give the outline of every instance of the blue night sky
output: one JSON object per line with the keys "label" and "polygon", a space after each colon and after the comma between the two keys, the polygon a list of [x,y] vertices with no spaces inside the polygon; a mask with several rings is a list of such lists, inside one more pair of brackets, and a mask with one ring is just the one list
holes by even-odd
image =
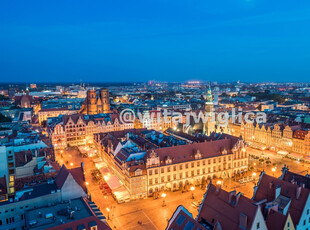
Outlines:
{"label": "blue night sky", "polygon": [[310,0],[304,0],[186,0],[182,0],[100,1],[19,1],[9,0],[0,2],[0,82],[18,82],[49,82],[56,81],[111,82],[159,80],[170,81],[201,80],[222,81],[308,81],[310,74]]}

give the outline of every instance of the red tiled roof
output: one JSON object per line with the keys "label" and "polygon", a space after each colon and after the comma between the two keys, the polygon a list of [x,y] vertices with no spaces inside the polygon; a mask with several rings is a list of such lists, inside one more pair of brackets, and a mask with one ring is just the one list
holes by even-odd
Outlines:
{"label": "red tiled roof", "polygon": [[[25,151],[16,152],[14,153],[15,157],[15,167],[19,167],[24,165],[32,160],[33,156],[36,153],[29,150]],[[43,149],[36,149],[33,151],[38,151],[38,156],[45,156],[45,152],[47,148]]]}
{"label": "red tiled roof", "polygon": [[304,130],[295,130],[293,134],[293,138],[298,139],[304,140],[306,135],[308,134],[308,131]]}
{"label": "red tiled roof", "polygon": [[[214,225],[217,223],[219,223],[222,229],[228,229],[235,230],[240,229],[240,223],[239,219],[241,215],[246,216],[246,229],[251,229],[254,219],[259,208],[258,206],[254,204],[254,201],[242,195],[239,195],[239,200],[236,199],[238,195],[232,194],[226,191],[221,189],[217,189],[216,185],[210,184],[205,196],[201,209],[198,215],[197,220],[202,224],[205,220],[210,224]],[[230,197],[231,195],[231,200],[229,203]]]}
{"label": "red tiled roof", "polygon": [[265,223],[266,221],[267,228],[273,230],[283,230],[285,226],[284,226],[286,222],[288,215],[284,215],[280,213],[273,210],[270,210],[270,212],[266,218]]}
{"label": "red tiled roof", "polygon": [[84,225],[86,229],[86,230],[90,230],[89,222],[95,221],[97,225],[97,229],[100,230],[109,230],[111,229],[108,225],[101,221],[96,217],[95,216],[91,216],[86,218],[81,219],[71,222],[65,224],[61,224],[57,226],[51,228],[45,229],[48,230],[60,230],[77,229],[79,225]]}
{"label": "red tiled roof", "polygon": [[30,176],[28,177],[16,178],[15,181],[15,190],[17,191],[21,190],[26,186],[34,185],[46,183],[49,179],[55,179],[57,175],[57,173],[55,172],[50,172],[48,173],[42,174]]}
{"label": "red tiled roof", "polygon": [[65,165],[63,165],[58,173],[58,174],[55,180],[55,183],[58,189],[61,189],[65,182],[69,174],[69,172]]}
{"label": "red tiled roof", "polygon": [[66,125],[70,118],[71,118],[74,123],[78,123],[76,122],[80,119],[83,121],[85,121],[84,116],[83,114],[74,114],[70,115],[67,115],[63,116],[63,121],[64,125]]}
{"label": "red tiled roof", "polygon": [[235,143],[236,143],[235,139],[223,139],[221,140],[213,141],[197,143],[169,147],[150,150],[148,150],[145,156],[146,158],[153,150],[159,155],[160,161],[164,161],[168,156],[172,159],[172,163],[178,163],[195,160],[193,155],[198,149],[201,154],[201,158],[209,158],[223,155],[222,154],[222,150],[226,150],[228,154],[233,154],[231,150]]}
{"label": "red tiled roof", "polygon": [[305,176],[301,175],[288,171],[286,171],[282,179],[282,180],[296,184],[300,186],[304,186],[305,188],[310,189],[310,177]]}
{"label": "red tiled roof", "polygon": [[[170,225],[165,229],[168,230],[183,230],[187,228],[195,230],[200,229],[202,230],[207,228],[204,227],[196,221],[193,217],[189,215],[188,211],[181,205],[180,206],[179,205],[169,221],[168,225]],[[191,227],[193,228],[188,228]]]}
{"label": "red tiled roof", "polygon": [[29,95],[22,95],[20,96],[16,96],[14,97],[15,103],[20,103],[20,101],[24,98],[28,99],[31,103],[33,101],[33,97]]}
{"label": "red tiled roof", "polygon": [[298,224],[306,202],[309,196],[310,190],[302,188],[298,199],[296,199],[298,185],[280,179],[264,174],[260,180],[258,187],[253,199],[256,201],[260,201],[267,198],[267,202],[273,201],[275,198],[275,190],[277,187],[281,187],[280,195],[290,198],[291,202],[288,209],[291,215],[293,221],[296,226]]}

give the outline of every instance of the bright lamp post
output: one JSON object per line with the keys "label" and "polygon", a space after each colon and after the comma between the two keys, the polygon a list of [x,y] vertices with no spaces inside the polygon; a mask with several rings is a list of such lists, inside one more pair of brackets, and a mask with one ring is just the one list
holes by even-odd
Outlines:
{"label": "bright lamp post", "polygon": [[273,177],[276,170],[275,168],[272,168],[273,175]]}
{"label": "bright lamp post", "polygon": [[111,209],[107,208],[106,209],[108,213],[108,220],[110,220],[109,213],[110,215],[110,210]]}
{"label": "bright lamp post", "polygon": [[165,207],[166,205],[165,201],[166,193],[162,193],[161,196],[163,199],[162,207]]}
{"label": "bright lamp post", "polygon": [[194,193],[195,187],[193,185],[190,189],[192,192],[192,199],[194,199]]}

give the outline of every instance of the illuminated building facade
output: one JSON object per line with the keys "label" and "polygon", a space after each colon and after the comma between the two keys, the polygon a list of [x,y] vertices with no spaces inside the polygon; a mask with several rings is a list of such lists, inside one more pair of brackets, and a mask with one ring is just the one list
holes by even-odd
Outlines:
{"label": "illuminated building facade", "polygon": [[260,124],[246,123],[242,122],[242,124],[230,123],[230,133],[235,136],[242,136],[246,142],[259,144],[262,148],[267,148],[274,151],[284,150],[290,152],[294,152],[308,155],[310,152],[310,133],[306,130],[302,130],[302,127],[299,125],[292,126],[280,124]]}
{"label": "illuminated building facade", "polygon": [[62,149],[68,146],[90,145],[93,144],[93,139],[94,133],[116,131],[133,128],[133,123],[123,123],[119,121],[117,114],[101,114],[93,116],[80,114],[74,114],[72,115],[60,116],[52,121],[48,126],[48,131],[52,140],[53,145],[55,149]]}
{"label": "illuminated building facade", "polygon": [[[198,143],[187,140],[184,136],[182,139],[175,136],[168,136],[154,131],[141,129],[143,130],[125,130],[120,132],[95,134],[94,145],[104,160],[121,180],[130,193],[131,199],[135,199],[153,195],[160,191],[169,190],[169,191],[189,189],[189,185],[198,185],[205,186],[208,179],[221,178],[225,178],[245,172],[248,167],[248,158],[244,141],[236,137],[224,134],[220,136],[215,135]],[[165,148],[157,144],[173,139]]]}

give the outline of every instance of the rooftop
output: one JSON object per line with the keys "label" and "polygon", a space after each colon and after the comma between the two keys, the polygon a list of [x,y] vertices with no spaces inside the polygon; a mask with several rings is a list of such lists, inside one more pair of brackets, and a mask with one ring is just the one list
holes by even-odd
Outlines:
{"label": "rooftop", "polygon": [[[95,216],[91,209],[83,198],[78,198],[66,203],[60,203],[56,205],[39,208],[32,210],[26,212],[26,224],[29,229],[42,230],[53,228],[57,226],[57,229],[62,229],[61,225],[65,225],[69,223],[69,226],[65,227],[73,227],[73,222],[78,222],[80,225],[85,224],[80,220],[88,220],[87,224],[90,222],[94,221],[93,218],[88,218]],[[100,219],[96,218],[97,222]],[[97,228],[100,229],[104,229],[106,228]],[[109,229],[108,226],[106,229]]]}

